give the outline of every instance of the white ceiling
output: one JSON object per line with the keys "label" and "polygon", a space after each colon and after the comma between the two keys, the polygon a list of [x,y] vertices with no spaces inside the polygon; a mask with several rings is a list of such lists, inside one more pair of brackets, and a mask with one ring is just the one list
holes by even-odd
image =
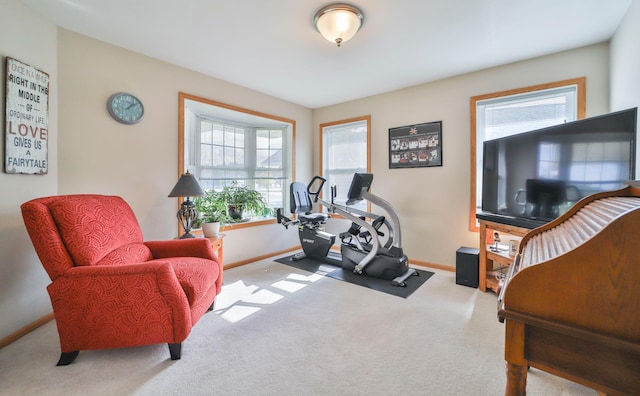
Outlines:
{"label": "white ceiling", "polygon": [[45,18],[64,28],[131,50],[314,109],[499,65],[606,41],[612,37],[632,0],[357,0],[350,3],[362,9],[365,16],[363,26],[357,35],[339,48],[322,38],[311,21],[317,10],[331,1],[324,0],[20,0]]}

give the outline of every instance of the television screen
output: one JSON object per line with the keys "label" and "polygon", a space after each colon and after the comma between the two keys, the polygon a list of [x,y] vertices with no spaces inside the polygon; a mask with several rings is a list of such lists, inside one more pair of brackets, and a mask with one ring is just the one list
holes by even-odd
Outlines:
{"label": "television screen", "polygon": [[482,209],[483,213],[530,221],[532,227],[547,222],[561,215],[580,199],[597,192],[614,190],[625,187],[624,182],[635,178],[636,159],[635,155],[637,116],[637,108],[567,123],[484,142],[483,154]]}

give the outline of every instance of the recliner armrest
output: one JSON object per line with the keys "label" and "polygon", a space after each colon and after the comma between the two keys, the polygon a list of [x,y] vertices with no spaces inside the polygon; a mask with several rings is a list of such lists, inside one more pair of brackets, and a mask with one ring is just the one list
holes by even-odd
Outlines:
{"label": "recliner armrest", "polygon": [[143,242],[150,250],[154,259],[159,259],[171,257],[198,257],[211,260],[218,262],[214,251],[209,240],[204,238],[192,238],[188,239],[177,239],[171,240],[149,241]]}

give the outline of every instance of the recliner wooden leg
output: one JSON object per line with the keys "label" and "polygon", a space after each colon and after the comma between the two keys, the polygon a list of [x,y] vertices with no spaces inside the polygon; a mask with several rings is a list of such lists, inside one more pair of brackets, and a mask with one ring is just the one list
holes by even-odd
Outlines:
{"label": "recliner wooden leg", "polygon": [[180,343],[170,343],[168,344],[171,357],[171,360],[179,360],[181,357],[181,348],[182,344]]}
{"label": "recliner wooden leg", "polygon": [[75,360],[79,353],[79,351],[73,351],[71,352],[62,352],[59,360],[56,366],[65,366],[70,364]]}

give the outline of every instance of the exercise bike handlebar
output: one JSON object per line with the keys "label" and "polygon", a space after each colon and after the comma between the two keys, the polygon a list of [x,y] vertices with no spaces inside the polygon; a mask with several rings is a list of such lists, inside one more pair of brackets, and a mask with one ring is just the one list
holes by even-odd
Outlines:
{"label": "exercise bike handlebar", "polygon": [[369,192],[363,192],[363,197],[368,201],[382,208],[388,214],[388,218],[384,220],[388,220],[390,225],[390,232],[393,232],[393,239],[392,246],[399,248],[401,248],[401,231],[399,218],[396,212],[391,204],[387,201],[380,197],[373,194]]}
{"label": "exercise bike handlebar", "polygon": [[[319,196],[326,181],[326,179],[320,176],[314,176],[314,177],[309,183],[307,187],[307,191],[309,195],[309,196],[313,197],[313,202],[316,203],[318,202]],[[312,190],[317,183],[315,182],[319,180],[320,181],[315,190]]]}

